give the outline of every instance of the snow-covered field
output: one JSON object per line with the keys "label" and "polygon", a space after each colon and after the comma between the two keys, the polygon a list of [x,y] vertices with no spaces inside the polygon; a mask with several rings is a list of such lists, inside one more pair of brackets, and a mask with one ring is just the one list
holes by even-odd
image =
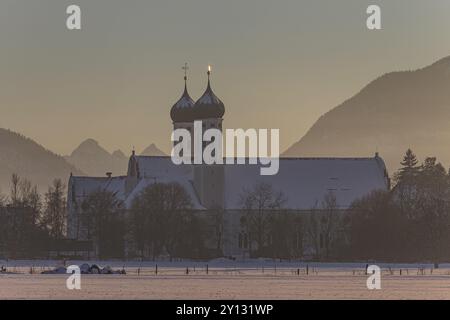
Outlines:
{"label": "snow-covered field", "polygon": [[[0,261],[0,265],[7,266],[8,273],[0,274],[0,299],[450,299],[450,264],[441,264],[437,270],[430,264],[376,264],[382,267],[381,290],[368,290],[366,286],[365,263],[329,264],[323,263],[275,262],[270,260],[231,261],[223,260],[206,262],[190,262],[186,261],[170,262],[121,262],[117,261],[97,262],[100,266],[110,265],[113,269],[126,269],[127,275],[81,275],[81,290],[67,290],[66,285],[67,275],[41,275],[40,272],[60,265],[58,261]],[[81,261],[68,261],[67,264],[81,264]],[[156,264],[159,270],[156,275]]]}

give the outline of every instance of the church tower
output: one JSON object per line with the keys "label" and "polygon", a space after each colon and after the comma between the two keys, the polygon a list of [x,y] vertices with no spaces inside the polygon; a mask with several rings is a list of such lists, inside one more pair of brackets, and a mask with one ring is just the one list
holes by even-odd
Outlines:
{"label": "church tower", "polygon": [[[184,78],[184,91],[182,95],[178,101],[172,106],[170,113],[171,118],[173,122],[173,130],[180,129],[185,129],[189,131],[192,138],[194,135],[194,116],[193,112],[194,102],[190,96],[187,89],[187,71],[188,69],[187,62],[183,68],[185,73]],[[191,158],[193,154],[193,141],[192,139],[191,152]]]}
{"label": "church tower", "polygon": [[[194,178],[194,185],[202,205],[208,208],[223,208],[224,204],[224,165],[220,164],[214,164],[210,165],[204,164],[193,164]],[[208,78],[207,87],[204,93],[195,103],[192,109],[194,120],[202,121],[203,132],[208,129],[213,128],[222,131],[223,116],[225,112],[225,108],[223,102],[216,96],[212,90],[210,80],[211,68],[209,65],[207,74]]]}
{"label": "church tower", "polygon": [[125,182],[125,194],[128,195],[132,192],[138,183],[140,178],[141,178],[140,175],[138,162],[136,156],[135,151],[133,148],[132,154],[129,160],[127,174]]}

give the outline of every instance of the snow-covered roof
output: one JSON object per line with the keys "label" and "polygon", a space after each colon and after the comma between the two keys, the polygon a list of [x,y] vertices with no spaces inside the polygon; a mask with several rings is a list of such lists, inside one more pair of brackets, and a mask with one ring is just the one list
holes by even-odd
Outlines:
{"label": "snow-covered roof", "polygon": [[71,176],[69,182],[69,197],[72,201],[74,195],[77,201],[83,201],[85,197],[94,192],[103,190],[112,192],[116,194],[117,198],[121,200],[125,200],[125,186],[126,176],[110,177],[97,177],[75,176]]}
{"label": "snow-covered roof", "polygon": [[332,192],[336,196],[338,207],[347,209],[353,201],[378,189],[387,190],[389,185],[383,160],[378,157],[373,158],[280,158],[279,171],[276,175],[268,176],[260,176],[260,165],[225,165],[225,208],[230,209],[239,209],[239,197],[244,189],[250,189],[257,184],[262,182],[270,184],[275,191],[281,191],[287,199],[285,207],[291,209],[310,209],[316,205],[320,206],[326,194]]}
{"label": "snow-covered roof", "polygon": [[[240,209],[239,199],[245,189],[251,189],[257,184],[263,182],[272,185],[275,191],[281,191],[287,199],[285,207],[291,209],[308,210],[316,205],[320,206],[323,199],[328,192],[333,192],[336,196],[339,208],[348,208],[353,201],[375,190],[387,190],[390,186],[383,160],[379,157],[371,158],[280,158],[278,175],[264,176],[260,175],[260,165],[224,165],[224,203],[225,209]],[[135,156],[140,171],[140,180],[130,194],[125,195],[125,176],[115,177],[71,177],[69,185],[69,197],[75,196],[77,201],[82,200],[91,193],[100,190],[107,190],[115,193],[119,199],[124,201],[126,207],[130,207],[133,200],[140,192],[153,183],[158,182],[166,183],[171,182],[176,182],[183,186],[191,197],[193,208],[198,209],[204,209],[198,199],[196,191],[193,185],[193,170],[191,165],[175,165],[168,156],[155,157],[143,156]]]}
{"label": "snow-covered roof", "polygon": [[[379,156],[370,158],[280,158],[279,173],[272,176],[260,176],[260,165],[225,165],[224,177],[225,209],[239,209],[239,200],[244,188],[249,189],[261,182],[271,184],[275,190],[282,191],[287,200],[285,207],[292,209],[310,209],[316,204],[320,205],[325,195],[329,192],[333,192],[336,196],[339,207],[346,208],[355,200],[377,189],[388,190],[389,184],[386,169],[383,161]],[[178,166],[173,164],[170,157],[148,157],[136,156],[141,176],[147,178],[152,178],[158,181],[176,181],[192,189],[193,174],[191,165],[182,165]],[[195,196],[195,189],[187,190]]]}
{"label": "snow-covered roof", "polygon": [[162,178],[168,176],[175,177],[179,177],[187,175],[191,175],[191,166],[187,165],[176,165],[172,162],[170,157],[166,156],[135,156],[137,163],[139,167],[139,171],[142,178]]}
{"label": "snow-covered roof", "polygon": [[205,209],[200,203],[193,187],[192,180],[191,168],[186,166],[177,166],[173,164],[169,157],[136,156],[137,161],[141,172],[141,178],[130,194],[125,194],[125,186],[126,176],[112,177],[97,177],[71,176],[69,184],[69,196],[71,200],[74,195],[76,200],[81,202],[91,193],[102,190],[109,191],[115,193],[118,199],[124,201],[125,207],[128,208],[131,206],[133,199],[143,191],[147,187],[155,183],[168,183],[175,182],[180,184],[187,192],[191,199],[193,209]]}

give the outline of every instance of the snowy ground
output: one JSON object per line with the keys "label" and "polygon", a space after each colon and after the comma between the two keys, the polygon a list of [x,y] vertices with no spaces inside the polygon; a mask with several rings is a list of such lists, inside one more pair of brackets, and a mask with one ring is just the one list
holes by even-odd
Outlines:
{"label": "snowy ground", "polygon": [[[7,261],[0,261],[0,265],[6,265],[9,274],[0,274],[0,299],[450,299],[450,264],[444,264],[433,270],[430,264],[378,264],[382,269],[381,290],[368,290],[366,286],[367,277],[364,273],[365,263],[331,264],[308,263],[308,275],[306,275],[306,264],[298,262],[275,262],[271,260],[258,260],[234,262],[223,260],[207,262],[124,262],[114,261],[97,263],[102,266],[108,265],[120,269],[125,268],[127,275],[81,275],[81,290],[67,290],[66,285],[67,275],[40,275],[41,271],[60,265],[59,261]],[[70,261],[66,264],[79,264],[83,262]],[[156,275],[156,263],[159,267]]]}

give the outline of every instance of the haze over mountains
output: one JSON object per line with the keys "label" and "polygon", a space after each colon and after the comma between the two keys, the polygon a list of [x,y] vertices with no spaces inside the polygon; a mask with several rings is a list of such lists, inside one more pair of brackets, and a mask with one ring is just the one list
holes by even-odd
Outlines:
{"label": "haze over mountains", "polygon": [[375,80],[350,99],[323,115],[299,141],[291,146],[283,155],[308,157],[313,156],[373,156],[377,150],[385,161],[391,174],[398,167],[403,155],[407,148],[412,148],[421,160],[428,156],[436,156],[441,163],[448,168],[450,164],[450,56],[427,67],[414,71],[394,72],[386,74]]}
{"label": "haze over mountains", "polygon": [[140,155],[147,156],[164,156],[168,155],[166,154],[162,151],[154,144],[153,143],[150,145],[141,152]]}
{"label": "haze over mountains", "polygon": [[[103,176],[108,172],[112,172],[113,175],[121,175],[126,174],[129,156],[124,154],[120,149],[110,153],[106,150],[96,141],[92,139],[88,139],[83,142],[68,156],[60,156],[46,149],[35,141],[20,134],[12,131],[0,128],[0,194],[4,195],[9,194],[10,188],[10,182],[12,174],[16,173],[20,176],[29,180],[34,184],[38,186],[39,192],[44,193],[55,178],[61,178],[65,184],[72,173],[76,175]],[[165,155],[156,145],[150,144],[141,154],[152,156],[158,156]]]}
{"label": "haze over mountains", "polygon": [[[391,174],[396,170],[406,149],[411,147],[421,160],[428,156],[435,156],[448,168],[450,164],[450,56],[427,67],[414,71],[394,72],[383,75],[369,84],[354,96],[320,117],[307,134],[285,152],[282,156],[319,157],[348,157],[373,156],[377,150],[385,161]],[[119,150],[109,153],[96,140],[88,139],[81,143],[70,155],[62,157],[48,150],[32,140],[12,131],[0,128],[0,189],[2,193],[9,193],[9,182],[13,172],[38,184],[40,191],[45,191],[54,178],[60,178],[66,182],[71,173],[78,175],[104,176],[108,171],[115,175],[122,175],[126,173],[129,155]],[[155,156],[165,155],[157,146],[151,144],[140,154]]]}
{"label": "haze over mountains", "polygon": [[[112,153],[110,153],[105,149],[94,139],[88,139],[83,142],[68,156],[64,157],[68,162],[79,168],[88,175],[93,176],[104,176],[107,172],[111,172],[114,176],[119,175],[125,175],[128,165],[129,155],[125,155],[121,150],[117,150]],[[162,151],[153,144],[150,144],[140,155],[155,156],[161,156],[165,155]]]}
{"label": "haze over mountains", "polygon": [[67,162],[64,158],[55,154],[32,140],[12,131],[0,128],[0,192],[3,194],[9,194],[11,174],[16,173],[22,177],[32,181],[33,184],[37,184],[40,192],[45,192],[55,178],[61,178],[65,183],[69,177],[71,172],[78,175],[83,175],[83,172]]}
{"label": "haze over mountains", "polygon": [[70,155],[64,157],[68,162],[79,168],[88,175],[93,176],[105,176],[106,172],[111,172],[115,175],[121,175],[125,173],[128,159],[122,151],[118,150],[114,151],[112,154],[99,145],[97,141],[93,139],[87,139],[80,144]]}

